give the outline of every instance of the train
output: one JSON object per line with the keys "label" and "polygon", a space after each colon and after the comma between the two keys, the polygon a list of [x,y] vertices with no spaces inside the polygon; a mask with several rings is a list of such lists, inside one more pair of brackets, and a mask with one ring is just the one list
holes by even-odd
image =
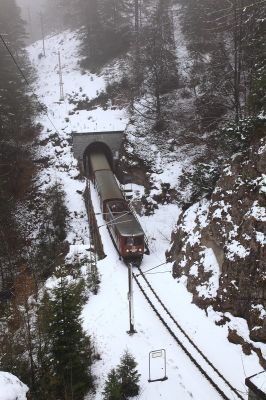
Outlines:
{"label": "train", "polygon": [[145,237],[144,232],[138,220],[130,208],[121,190],[115,177],[105,154],[99,151],[96,151],[89,154],[89,161],[90,177],[94,184],[99,196],[102,213],[111,237],[121,259],[122,257],[126,261],[133,261],[137,263],[140,263],[146,250]]}

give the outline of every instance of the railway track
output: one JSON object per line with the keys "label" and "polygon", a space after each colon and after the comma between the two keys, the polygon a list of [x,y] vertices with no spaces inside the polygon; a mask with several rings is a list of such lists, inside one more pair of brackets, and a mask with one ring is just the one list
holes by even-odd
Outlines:
{"label": "railway track", "polygon": [[139,274],[133,274],[133,277],[143,295],[157,316],[170,334],[195,366],[219,394],[223,399],[228,400],[238,399],[245,400],[239,393],[204,354],[184,330],[176,320],[161,300],[139,267],[138,268]]}

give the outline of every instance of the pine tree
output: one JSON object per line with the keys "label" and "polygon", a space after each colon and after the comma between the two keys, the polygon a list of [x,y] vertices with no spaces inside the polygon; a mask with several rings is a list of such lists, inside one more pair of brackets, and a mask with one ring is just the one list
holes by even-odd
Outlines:
{"label": "pine tree", "polygon": [[54,231],[54,235],[57,242],[63,241],[66,237],[67,219],[68,212],[67,208],[65,204],[65,193],[62,188],[62,184],[57,182],[47,191],[47,199],[50,205],[50,214]]}
{"label": "pine tree", "polygon": [[66,244],[64,241],[66,237],[66,232],[68,224],[67,218],[68,212],[65,202],[65,194],[60,183],[57,182],[49,188],[45,194],[44,199],[46,207],[46,215],[38,233],[38,245],[35,251],[33,262],[36,272],[42,279],[50,276],[60,261],[60,257],[66,251]]}
{"label": "pine tree", "polygon": [[137,396],[139,393],[139,383],[140,375],[136,369],[137,364],[133,356],[127,351],[126,351],[122,357],[120,361],[120,365],[118,366],[117,371],[119,378],[121,382],[121,387],[123,395],[125,398]]}
{"label": "pine tree", "polygon": [[140,375],[136,369],[137,364],[133,356],[126,350],[121,358],[120,363],[116,369],[112,369],[108,375],[103,392],[104,400],[127,400],[128,398],[137,396],[139,393],[139,383]]}
{"label": "pine tree", "polygon": [[89,2],[85,0],[80,0],[81,18],[82,24],[84,27],[84,39],[81,48],[81,53],[85,58],[82,63],[83,66],[87,68],[97,68],[128,49],[130,44],[132,30],[131,17],[132,6],[130,0],[92,0]]}
{"label": "pine tree", "polygon": [[189,40],[189,47],[194,64],[191,77],[191,85],[196,96],[196,106],[202,119],[202,128],[213,130],[217,125],[226,112],[233,113],[236,126],[241,126],[242,120],[255,111],[262,109],[265,102],[264,92],[265,84],[265,54],[266,50],[264,34],[265,28],[265,18],[266,4],[257,2],[252,3],[248,0],[233,0],[230,4],[224,0],[190,0],[183,2],[183,30]]}
{"label": "pine tree", "polygon": [[[31,162],[31,152],[26,147],[32,139],[33,131],[32,121],[34,113],[34,105],[27,92],[27,87],[2,40],[0,40],[0,157],[1,161],[0,166],[0,239],[2,244],[0,248],[0,270],[2,282],[6,290],[11,286],[16,270],[23,242],[16,219],[16,205],[30,185],[34,167]],[[24,73],[30,79],[32,73],[24,48],[23,40],[25,36],[24,24],[20,16],[19,10],[14,0],[0,0],[0,32],[12,53],[16,58]]]}
{"label": "pine tree", "polygon": [[50,306],[50,311],[48,329],[47,333],[50,340],[50,344],[51,360],[53,360],[53,366],[52,393],[58,398],[66,400],[73,398],[81,400],[88,391],[93,388],[93,380],[90,371],[90,367],[92,363],[92,351],[90,339],[83,331],[80,318],[81,310],[85,300],[84,293],[84,280],[77,283],[69,280],[63,267],[58,270],[59,276],[58,286],[53,289],[48,293]]}
{"label": "pine tree", "polygon": [[88,288],[92,293],[96,295],[98,293],[101,280],[100,279],[100,275],[97,267],[94,263],[93,261],[89,261],[90,264],[88,272],[87,281]]}
{"label": "pine tree", "polygon": [[117,369],[112,369],[108,375],[107,379],[105,383],[104,391],[102,392],[103,396],[103,400],[123,400],[124,398],[121,385],[120,378],[116,370]]}
{"label": "pine tree", "polygon": [[170,13],[170,4],[169,0],[160,0],[154,10],[150,19],[149,24],[144,30],[145,34],[144,44],[142,49],[143,55],[143,66],[145,70],[144,82],[143,84],[147,97],[146,102],[142,105],[151,111],[155,121],[155,128],[160,131],[164,126],[164,110],[163,95],[170,90],[174,90],[178,84],[178,76],[177,61],[175,53],[175,47],[173,35],[173,26]]}

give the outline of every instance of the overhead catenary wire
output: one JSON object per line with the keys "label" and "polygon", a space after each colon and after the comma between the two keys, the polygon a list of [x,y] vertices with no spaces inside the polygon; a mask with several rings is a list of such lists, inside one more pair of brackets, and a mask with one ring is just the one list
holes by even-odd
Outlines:
{"label": "overhead catenary wire", "polygon": [[153,272],[149,272],[145,274],[147,275],[152,275],[159,274],[172,273],[172,271],[170,270],[169,271],[165,271]]}
{"label": "overhead catenary wire", "polygon": [[[32,88],[30,83],[16,59],[8,45],[3,36],[4,35],[0,33],[0,38],[4,46],[8,52],[13,61],[17,68],[20,74],[24,80],[25,82],[29,87],[30,88],[33,95],[36,99],[40,106],[43,107],[43,104],[39,99],[37,95]],[[49,116],[47,109],[46,110],[46,115],[49,121],[57,133],[59,133],[59,131],[56,127],[52,120]]]}
{"label": "overhead catenary wire", "polygon": [[[160,264],[145,271],[142,271],[143,274],[145,274],[150,271],[155,269],[163,265],[168,264],[168,261],[164,262]],[[139,273],[137,276],[140,275]]]}

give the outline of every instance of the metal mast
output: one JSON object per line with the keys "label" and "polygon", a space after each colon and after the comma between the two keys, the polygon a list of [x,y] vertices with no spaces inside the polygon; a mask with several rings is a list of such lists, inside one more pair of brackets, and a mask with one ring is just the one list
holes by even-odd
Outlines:
{"label": "metal mast", "polygon": [[62,71],[61,62],[60,51],[58,51],[59,68],[59,78],[60,94],[60,101],[64,101],[64,93],[63,86]]}
{"label": "metal mast", "polygon": [[134,321],[133,302],[133,283],[132,266],[132,262],[129,262],[128,265],[128,276],[129,290],[128,294],[129,308],[129,319],[130,327],[129,331],[126,332],[131,335],[135,333],[136,333],[136,331],[134,327]]}
{"label": "metal mast", "polygon": [[44,32],[44,28],[43,19],[43,15],[44,14],[40,13],[41,27],[42,38],[43,46],[43,54],[45,58],[46,54],[45,51],[45,47]]}

